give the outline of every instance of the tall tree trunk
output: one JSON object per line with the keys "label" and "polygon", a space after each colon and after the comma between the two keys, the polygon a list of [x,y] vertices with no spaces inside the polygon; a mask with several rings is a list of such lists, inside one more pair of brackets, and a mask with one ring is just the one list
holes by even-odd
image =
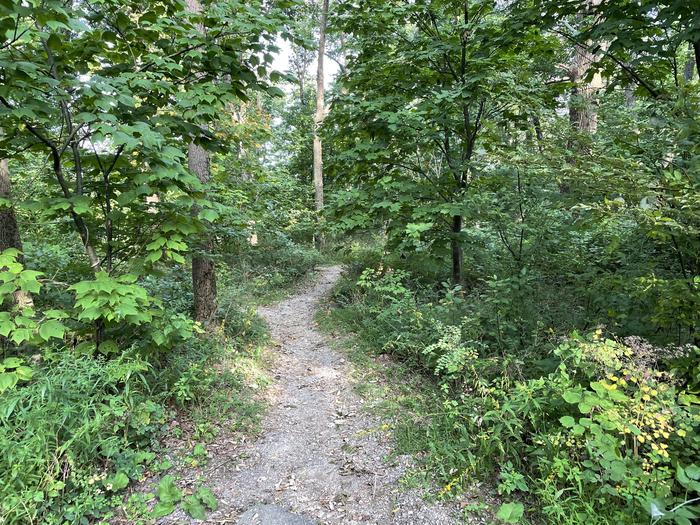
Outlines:
{"label": "tall tree trunk", "polygon": [[324,62],[326,35],[326,29],[329,0],[323,0],[322,5],[319,28],[319,40],[317,66],[316,89],[316,109],[314,127],[313,154],[313,174],[315,193],[315,207],[318,217],[318,219],[314,241],[317,248],[322,248],[324,244],[324,239],[321,229],[320,221],[324,203],[323,172],[322,149],[322,142],[319,133],[319,129],[323,121],[325,115],[324,88]]}
{"label": "tall tree trunk", "polygon": [[[192,274],[194,319],[206,325],[212,323],[217,310],[217,294],[215,264],[210,256],[213,251],[214,245],[211,235],[205,230],[197,247],[199,252],[192,255]],[[209,153],[193,141],[188,145],[188,167],[192,173],[196,175],[206,190],[210,180],[210,162]],[[187,7],[193,13],[199,14],[203,10],[198,0],[186,0]],[[193,215],[198,212],[196,206],[193,210]],[[203,26],[199,25],[199,30],[204,31]]]}
{"label": "tall tree trunk", "polygon": [[[574,59],[570,72],[571,79],[574,84],[569,107],[569,116],[572,127],[580,132],[595,133],[597,129],[597,109],[595,101],[596,94],[602,87],[602,77],[597,72],[588,83],[584,80],[595,58],[588,48],[581,46],[576,46]],[[570,141],[571,145],[576,141]]]}
{"label": "tall tree trunk", "polygon": [[698,57],[695,53],[695,48],[693,43],[689,42],[688,46],[689,50],[689,55],[684,70],[684,79],[686,83],[690,82],[692,80],[695,69],[697,64],[699,76],[700,74],[700,62],[696,63]]}
{"label": "tall tree trunk", "polygon": [[[22,243],[14,209],[12,206],[6,204],[0,208],[0,252],[10,248],[14,248],[22,252]],[[11,185],[9,167],[7,159],[0,159],[0,198],[11,200]],[[18,308],[33,307],[33,300],[30,293],[18,290],[14,294],[13,301]],[[19,262],[23,263],[23,256],[21,253],[18,258]]]}
{"label": "tall tree trunk", "polygon": [[299,94],[300,106],[303,107],[305,106],[304,87],[305,89],[304,82],[304,76],[302,73],[299,78]]}
{"label": "tall tree trunk", "polygon": [[[568,141],[567,148],[569,152],[569,162],[574,165],[577,157],[583,150],[578,135],[582,133],[587,134],[594,134],[597,130],[597,116],[596,95],[603,85],[601,74],[596,72],[590,81],[585,80],[595,59],[595,55],[590,51],[591,41],[584,44],[575,45],[573,61],[569,70],[569,76],[574,85],[571,94],[569,104],[569,119],[573,132]],[[585,7],[593,7],[599,5],[602,0],[586,0]],[[561,183],[560,188],[560,193],[568,193],[570,188],[568,183]]]}
{"label": "tall tree trunk", "polygon": [[[208,325],[214,318],[217,308],[217,294],[215,264],[209,255],[213,252],[214,244],[211,235],[204,231],[197,248],[199,252],[192,255],[192,278],[194,301],[194,319]],[[202,184],[206,186],[210,179],[210,161],[208,151],[191,141],[188,148],[188,166],[191,172],[195,174]],[[192,213],[196,214],[198,210],[195,208]]]}

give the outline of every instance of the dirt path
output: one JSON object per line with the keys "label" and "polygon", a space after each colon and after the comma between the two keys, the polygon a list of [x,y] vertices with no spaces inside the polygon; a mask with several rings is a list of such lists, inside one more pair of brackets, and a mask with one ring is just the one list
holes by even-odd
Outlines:
{"label": "dirt path", "polygon": [[[353,392],[351,365],[337,352],[328,346],[315,324],[314,317],[318,304],[340,276],[340,267],[328,267],[320,270],[315,280],[296,296],[258,311],[269,324],[278,352],[272,371],[275,383],[270,392],[271,406],[263,422],[261,438],[234,451],[236,457],[222,465],[214,458],[211,472],[204,472],[205,482],[219,497],[220,509],[208,517],[207,523],[258,523],[262,525],[323,524],[389,524],[434,525],[459,523],[450,516],[451,509],[424,501],[419,491],[400,489],[399,481],[409,462],[407,457],[389,463],[386,459],[391,450],[391,437],[381,429],[381,423],[364,413],[362,400]],[[187,517],[182,514],[169,518],[168,523],[189,523]]]}

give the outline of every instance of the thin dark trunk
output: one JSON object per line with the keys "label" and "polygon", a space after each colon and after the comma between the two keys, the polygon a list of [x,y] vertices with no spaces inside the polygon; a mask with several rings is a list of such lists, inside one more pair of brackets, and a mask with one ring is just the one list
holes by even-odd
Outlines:
{"label": "thin dark trunk", "polygon": [[462,229],[462,216],[458,215],[454,215],[452,221],[452,236],[451,240],[452,262],[452,285],[457,286],[463,284],[463,262],[461,245],[459,237]]}
{"label": "thin dark trunk", "polygon": [[544,141],[543,134],[539,117],[537,115],[533,115],[532,120],[536,135],[538,149],[540,153],[543,153],[543,147]]}
{"label": "thin dark trunk", "polygon": [[686,82],[690,82],[693,78],[693,67],[697,68],[698,74],[699,79],[700,77],[700,42],[689,42],[688,47],[690,50],[690,55],[685,65],[685,72],[684,76]]}

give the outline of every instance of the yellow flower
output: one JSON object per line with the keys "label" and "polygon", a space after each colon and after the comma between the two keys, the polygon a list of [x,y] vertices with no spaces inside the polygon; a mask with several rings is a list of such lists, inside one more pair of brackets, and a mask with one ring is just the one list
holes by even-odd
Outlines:
{"label": "yellow flower", "polygon": [[677,434],[681,437],[685,437],[686,435],[686,431],[682,429],[678,429],[677,432]]}
{"label": "yellow flower", "polygon": [[646,440],[644,436],[641,435],[637,437],[637,438],[640,443],[644,443]]}

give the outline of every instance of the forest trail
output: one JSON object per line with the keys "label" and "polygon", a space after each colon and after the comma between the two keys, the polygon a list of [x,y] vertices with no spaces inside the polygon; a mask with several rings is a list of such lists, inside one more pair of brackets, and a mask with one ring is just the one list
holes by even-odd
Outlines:
{"label": "forest trail", "polygon": [[[204,482],[219,498],[219,509],[208,517],[207,524],[228,523],[246,525],[376,524],[435,525],[457,523],[449,506],[430,503],[422,499],[420,490],[401,488],[398,482],[410,464],[409,458],[386,459],[391,452],[392,440],[382,423],[365,412],[362,399],[353,391],[352,366],[343,356],[328,345],[323,334],[317,329],[314,318],[319,303],[340,276],[340,266],[322,268],[313,281],[295,295],[274,305],[259,308],[259,313],[268,323],[277,346],[273,370],[274,383],[270,390],[270,407],[263,421],[261,437],[235,451],[235,456],[221,464],[220,458],[213,458],[211,472],[204,471]],[[189,519],[179,512],[161,523],[189,523]]]}

